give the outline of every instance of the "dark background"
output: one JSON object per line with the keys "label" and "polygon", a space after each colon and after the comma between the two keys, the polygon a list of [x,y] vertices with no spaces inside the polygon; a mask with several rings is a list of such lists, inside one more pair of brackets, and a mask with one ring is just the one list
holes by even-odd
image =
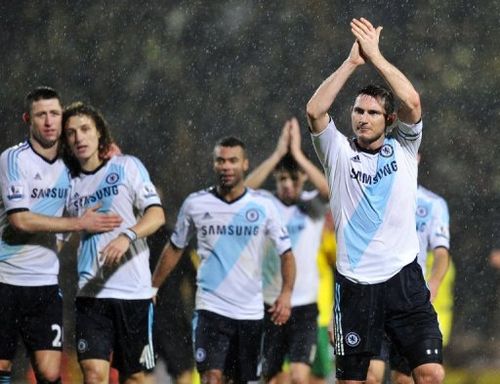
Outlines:
{"label": "dark background", "polygon": [[[101,109],[111,126],[115,138],[124,152],[138,156],[150,171],[153,180],[162,190],[169,223],[173,224],[180,204],[187,194],[212,183],[211,150],[217,138],[230,134],[240,136],[247,144],[252,165],[257,164],[271,152],[284,120],[293,114],[301,121],[305,150],[316,160],[306,129],[305,104],[316,88],[347,56],[353,41],[348,22],[354,17],[366,16],[375,25],[382,25],[381,49],[385,56],[408,76],[420,93],[423,105],[424,135],[419,182],[447,198],[451,214],[452,254],[457,270],[455,301],[455,320],[450,363],[461,364],[494,360],[500,344],[499,322],[493,319],[500,301],[497,293],[498,273],[489,267],[487,257],[492,244],[499,236],[500,177],[498,157],[499,147],[499,47],[498,1],[423,0],[394,2],[390,1],[120,1],[10,1],[0,3],[0,78],[0,112],[3,118],[0,146],[2,150],[22,140],[28,131],[21,121],[24,95],[34,86],[45,84],[59,89],[65,102],[83,100]],[[373,69],[366,65],[351,78],[331,112],[343,133],[350,133],[348,106],[352,103],[355,90],[370,81],[381,81]]]}

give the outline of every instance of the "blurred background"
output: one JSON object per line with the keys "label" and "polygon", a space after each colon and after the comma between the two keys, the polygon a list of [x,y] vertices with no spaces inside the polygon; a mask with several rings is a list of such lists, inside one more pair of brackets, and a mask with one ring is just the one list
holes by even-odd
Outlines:
{"label": "blurred background", "polygon": [[[305,105],[316,88],[347,56],[353,41],[349,25],[351,18],[363,16],[383,27],[380,44],[383,54],[407,75],[421,94],[425,132],[421,150],[420,183],[447,199],[451,215],[452,256],[456,269],[453,328],[446,356],[447,365],[453,370],[448,382],[476,383],[479,372],[500,383],[500,272],[489,265],[488,255],[500,238],[500,213],[499,126],[500,110],[499,1],[434,0],[392,1],[341,0],[209,1],[30,1],[0,2],[0,40],[3,53],[0,57],[0,112],[3,119],[0,150],[22,141],[28,131],[21,121],[24,95],[36,85],[49,85],[61,91],[65,103],[77,100],[88,102],[99,108],[110,123],[114,137],[124,152],[138,156],[150,171],[153,180],[163,191],[165,208],[171,226],[182,201],[188,193],[212,184],[211,151],[216,139],[226,135],[237,135],[247,143],[251,164],[256,165],[272,152],[284,120],[295,114],[301,123],[305,150],[316,160],[306,128]],[[368,82],[382,82],[372,68],[366,66],[352,77],[331,111],[339,128],[346,134],[350,133],[349,110],[356,90]],[[74,264],[65,260],[61,276],[62,283],[74,287]],[[67,347],[72,348],[71,333],[66,336]]]}

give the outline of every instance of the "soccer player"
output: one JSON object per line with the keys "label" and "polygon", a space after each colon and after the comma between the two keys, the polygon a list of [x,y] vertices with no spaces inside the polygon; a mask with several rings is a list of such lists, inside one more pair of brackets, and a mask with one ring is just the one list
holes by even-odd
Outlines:
{"label": "soccer player", "polygon": [[[282,326],[272,323],[270,314],[266,311],[264,324],[263,363],[263,376],[267,382],[276,383],[286,357],[290,364],[291,383],[307,383],[316,349],[317,318],[318,314],[317,299],[319,277],[316,259],[320,244],[325,215],[328,208],[328,185],[323,173],[302,153],[299,123],[295,117],[286,121],[274,152],[248,175],[244,184],[253,189],[259,188],[271,173],[273,173],[276,187],[275,193],[261,192],[268,195],[276,206],[286,226],[291,239],[293,253],[299,266],[291,299],[292,309],[290,319]],[[280,293],[282,282],[280,270],[280,259],[274,248],[270,248],[265,257],[263,267],[264,301],[266,310],[271,307]],[[303,186],[308,179],[318,189],[311,191],[304,191]]]}
{"label": "soccer player", "polygon": [[[359,383],[365,381],[371,356],[379,353],[385,331],[409,363],[417,383],[441,383],[445,377],[442,362],[442,338],[417,257],[419,249],[415,218],[417,185],[417,154],[422,131],[420,96],[405,75],[385,59],[379,48],[379,37],[383,27],[375,27],[365,18],[352,20],[350,25],[355,40],[348,57],[340,67],[323,82],[307,104],[307,112],[314,146],[327,174],[330,188],[330,204],[336,229],[337,251],[335,282],[334,332],[336,359],[336,375],[340,383]],[[338,131],[328,111],[346,82],[356,69],[369,62],[379,73],[392,90],[377,86],[367,86],[359,91],[351,111],[351,121],[354,138],[349,139]],[[387,129],[397,118],[397,127],[388,135]],[[395,114],[394,96],[399,100],[400,106]]]}
{"label": "soccer player", "polygon": [[89,232],[109,231],[120,224],[121,220],[118,215],[104,215],[96,212],[97,208],[89,210],[80,218],[61,218],[68,193],[70,181],[67,169],[58,154],[61,131],[62,105],[59,94],[51,87],[36,87],[26,96],[23,120],[30,127],[27,140],[4,151],[0,158],[0,183],[1,187],[0,208],[0,230],[1,234],[0,251],[0,360],[0,383],[10,383],[12,361],[15,355],[18,335],[22,337],[30,358],[38,383],[59,383],[63,332],[62,309],[62,297],[58,285],[59,262],[57,256],[58,249],[55,233],[85,230]]}
{"label": "soccer player", "polygon": [[153,275],[153,287],[159,287],[178,261],[191,236],[196,232],[198,252],[202,262],[198,270],[195,312],[193,321],[196,364],[203,383],[222,383],[224,379],[240,383],[259,380],[259,357],[264,313],[262,287],[262,261],[267,240],[271,239],[281,257],[282,288],[279,295],[269,310],[272,321],[279,325],[285,324],[290,315],[291,297],[295,276],[295,264],[289,237],[278,212],[272,201],[266,195],[245,187],[244,176],[249,164],[244,144],[238,138],[228,137],[219,141],[214,148],[214,169],[217,179],[216,186],[189,195],[181,207],[174,232],[164,250]]}
{"label": "soccer player", "polygon": [[110,232],[93,235],[85,233],[81,235],[78,253],[78,272],[79,278],[76,304],[76,330],[77,352],[85,383],[107,383],[109,379],[110,358],[112,354],[112,364],[119,372],[121,383],[142,383],[145,379],[144,370],[154,368],[154,353],[152,347],[152,300],[151,273],[149,267],[149,249],[145,238],[156,231],[165,221],[161,202],[144,166],[137,158],[125,155],[116,155],[109,159],[105,158],[112,141],[107,123],[94,107],[77,102],[64,109],[63,126],[64,157],[72,174],[70,191],[67,201],[67,210],[73,216],[80,216],[86,208],[99,204],[101,211],[118,213],[123,219],[121,226]]}

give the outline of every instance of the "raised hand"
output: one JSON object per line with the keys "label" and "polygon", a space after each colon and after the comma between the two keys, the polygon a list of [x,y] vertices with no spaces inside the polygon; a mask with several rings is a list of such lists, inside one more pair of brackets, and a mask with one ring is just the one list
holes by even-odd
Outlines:
{"label": "raised hand", "polygon": [[380,34],[383,28],[380,26],[376,28],[371,24],[371,22],[364,18],[354,19],[350,22],[352,32],[355,37],[360,49],[359,53],[361,57],[366,60],[370,60],[377,55],[380,55],[379,42]]}

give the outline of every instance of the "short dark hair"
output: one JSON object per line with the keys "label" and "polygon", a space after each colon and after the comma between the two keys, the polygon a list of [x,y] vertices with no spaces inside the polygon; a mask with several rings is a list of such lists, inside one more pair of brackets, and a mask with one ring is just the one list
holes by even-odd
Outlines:
{"label": "short dark hair", "polygon": [[62,131],[62,139],[63,157],[73,176],[78,175],[81,171],[79,163],[71,151],[67,144],[67,137],[65,127],[67,122],[71,117],[81,115],[88,116],[94,121],[97,130],[100,134],[99,142],[98,146],[99,156],[102,160],[107,155],[113,142],[109,127],[106,121],[99,110],[92,106],[81,102],[74,102],[64,109],[62,121],[63,130]]}
{"label": "short dark hair", "polygon": [[289,153],[288,153],[284,156],[283,156],[274,169],[275,172],[287,172],[291,174],[295,174],[302,171],[298,163],[293,156]]}
{"label": "short dark hair", "polygon": [[25,107],[25,112],[31,113],[31,108],[33,103],[39,100],[55,99],[59,100],[60,104],[62,105],[61,97],[57,91],[51,87],[47,86],[38,86],[32,90],[26,95],[24,109]]}
{"label": "short dark hair", "polygon": [[216,142],[214,149],[220,146],[221,147],[241,147],[243,152],[244,157],[246,158],[246,147],[244,143],[239,139],[233,136],[228,136],[220,139]]}
{"label": "short dark hair", "polygon": [[386,115],[392,114],[395,110],[395,101],[394,96],[391,90],[383,86],[371,84],[361,89],[357,92],[357,96],[362,95],[368,95],[376,98],[380,98],[383,103]]}

